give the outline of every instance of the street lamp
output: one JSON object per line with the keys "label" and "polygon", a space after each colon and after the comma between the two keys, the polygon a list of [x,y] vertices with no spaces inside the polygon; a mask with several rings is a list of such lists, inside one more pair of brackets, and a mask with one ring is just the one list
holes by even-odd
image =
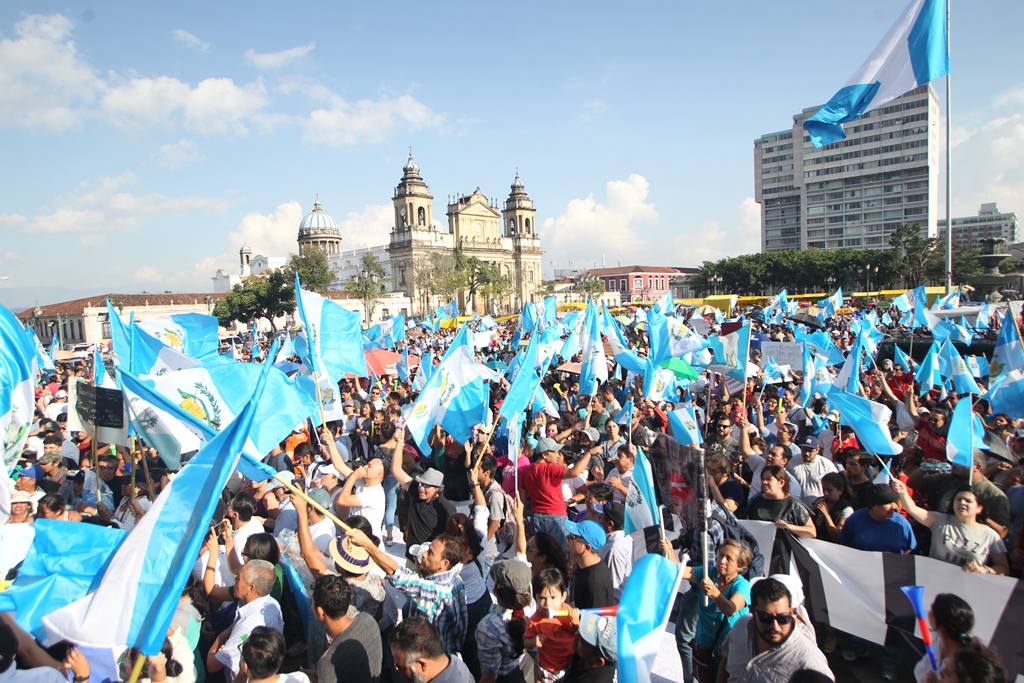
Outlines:
{"label": "street lamp", "polygon": [[211,295],[207,294],[204,298],[204,302],[206,303],[208,309],[208,313],[209,315],[212,311],[212,303],[213,299]]}
{"label": "street lamp", "polygon": [[878,275],[879,267],[877,266],[872,267],[869,262],[862,271],[866,278],[866,295],[870,298],[871,294],[871,290],[870,283],[872,274]]}
{"label": "street lamp", "polygon": [[717,274],[713,275],[709,278],[709,281],[712,285],[714,294],[719,294],[719,288],[723,281],[722,276]]}
{"label": "street lamp", "polygon": [[38,306],[38,301],[33,312],[34,313],[33,320],[34,326],[36,333],[40,335],[44,335],[43,329],[40,326],[39,319],[44,315],[44,309]]}

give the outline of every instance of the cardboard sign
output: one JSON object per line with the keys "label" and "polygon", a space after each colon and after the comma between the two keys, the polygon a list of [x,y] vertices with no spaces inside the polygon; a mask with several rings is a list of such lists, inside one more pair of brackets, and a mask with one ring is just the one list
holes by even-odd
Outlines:
{"label": "cardboard sign", "polygon": [[95,433],[98,442],[128,445],[127,421],[122,391],[96,387],[86,380],[80,378],[68,384],[68,420],[67,427],[69,431],[81,431],[91,435]]}
{"label": "cardboard sign", "polygon": [[768,358],[773,358],[778,366],[784,365],[794,368],[802,369],[803,365],[803,342],[775,342],[761,341],[761,353],[760,364],[762,368],[766,365]]}

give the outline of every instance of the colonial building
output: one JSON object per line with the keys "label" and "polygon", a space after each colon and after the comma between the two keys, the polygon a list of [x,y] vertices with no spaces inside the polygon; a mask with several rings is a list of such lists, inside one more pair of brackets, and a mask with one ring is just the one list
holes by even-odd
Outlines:
{"label": "colonial building", "polygon": [[537,288],[541,281],[542,253],[536,227],[536,211],[517,173],[510,194],[503,207],[498,200],[486,197],[478,187],[472,194],[449,197],[447,208],[448,231],[444,232],[434,224],[432,214],[433,195],[420,174],[420,170],[411,154],[393,196],[395,224],[388,247],[394,289],[407,293],[418,310],[428,310],[439,302],[431,301],[423,277],[417,277],[419,272],[426,269],[431,253],[454,255],[458,248],[466,257],[475,257],[498,268],[513,284],[512,294],[504,301],[490,301],[481,296],[470,302],[466,292],[459,295],[460,310],[467,311],[474,307],[477,312],[499,313],[518,310],[526,303],[538,300]]}
{"label": "colonial building", "polygon": [[606,292],[618,292],[623,305],[632,302],[658,300],[670,291],[672,280],[681,274],[679,269],[662,266],[644,266],[634,265],[616,267],[591,269],[583,273],[580,277],[593,277],[603,281]]}

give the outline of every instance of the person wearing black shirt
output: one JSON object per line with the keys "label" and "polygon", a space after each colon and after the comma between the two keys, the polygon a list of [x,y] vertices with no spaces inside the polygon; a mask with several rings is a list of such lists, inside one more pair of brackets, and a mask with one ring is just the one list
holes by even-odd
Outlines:
{"label": "person wearing black shirt", "polygon": [[572,562],[576,567],[570,583],[570,600],[577,609],[588,609],[616,604],[612,578],[609,568],[597,552],[605,545],[607,536],[603,528],[595,521],[587,520],[582,522],[566,522],[567,548]]}
{"label": "person wearing black shirt", "polygon": [[[414,478],[402,468],[402,458],[393,457],[391,463],[391,474],[398,480],[400,487],[408,492],[408,516],[406,522],[405,537],[408,559],[415,560],[410,552],[412,546],[428,542],[445,532],[448,518],[456,514],[455,506],[443,495],[444,475],[438,470],[432,468],[425,471]],[[395,453],[402,453],[404,449],[405,429],[401,427],[396,430],[396,440]]]}

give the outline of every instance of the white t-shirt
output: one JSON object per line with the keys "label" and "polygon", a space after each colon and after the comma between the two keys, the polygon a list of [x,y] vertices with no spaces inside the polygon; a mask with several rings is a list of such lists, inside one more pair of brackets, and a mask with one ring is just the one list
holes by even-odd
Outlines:
{"label": "white t-shirt", "polygon": [[837,471],[833,462],[824,458],[820,454],[811,463],[803,462],[796,466],[791,472],[791,490],[793,481],[798,482],[802,491],[802,500],[811,506],[815,500],[823,495],[821,480],[827,474]]}
{"label": "white t-shirt", "polygon": [[383,526],[385,506],[385,494],[382,484],[369,487],[357,486],[354,493],[360,502],[360,506],[350,508],[350,515],[362,515],[370,524],[371,528],[375,533],[379,533]]}
{"label": "white t-shirt", "polygon": [[233,536],[236,558],[239,565],[244,565],[245,563],[241,556],[248,538],[253,535],[265,532],[264,526],[254,518],[244,524],[239,529],[234,532]]}
{"label": "white t-shirt", "polygon": [[67,412],[68,406],[66,402],[62,403],[52,402],[45,407],[44,412],[45,416],[50,420],[56,421],[58,416]]}
{"label": "white t-shirt", "polygon": [[336,529],[333,521],[326,517],[315,524],[311,524],[309,528],[313,543],[320,551],[323,555],[328,556],[328,547],[330,543],[336,536]]}
{"label": "white t-shirt", "polygon": [[576,494],[578,489],[586,483],[586,475],[581,475],[571,479],[563,479],[562,486],[563,500],[568,500]]}
{"label": "white t-shirt", "polygon": [[[746,461],[752,471],[753,476],[750,487],[750,493],[751,497],[762,494],[761,483],[761,475],[766,465],[766,461],[764,457],[756,454],[752,454],[746,457]],[[790,474],[790,495],[798,498],[802,496],[802,488],[799,481]]]}
{"label": "white t-shirt", "polygon": [[282,532],[287,529],[297,533],[297,514],[290,498],[286,498],[279,504],[280,510],[278,516],[275,521],[274,530],[274,534],[275,538],[279,538]]}

